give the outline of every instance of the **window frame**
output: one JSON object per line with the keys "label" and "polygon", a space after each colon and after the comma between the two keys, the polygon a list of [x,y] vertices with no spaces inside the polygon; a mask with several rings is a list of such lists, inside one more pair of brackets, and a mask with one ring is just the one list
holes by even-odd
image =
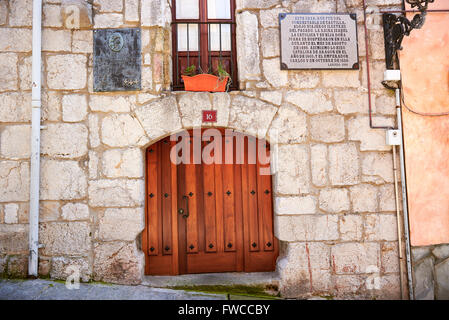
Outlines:
{"label": "window frame", "polygon": [[[199,19],[176,19],[176,0],[172,0],[172,77],[172,91],[184,91],[184,85],[181,80],[182,71],[179,62],[179,57],[196,58],[201,61],[199,64],[202,70],[209,70],[213,58],[222,57],[230,60],[230,73],[232,81],[229,91],[238,90],[237,52],[236,47],[236,20],[235,15],[236,5],[235,0],[230,0],[230,9],[231,19],[208,19],[207,4],[207,0],[198,0],[199,10]],[[209,51],[209,45],[208,24],[214,24],[225,23],[230,25],[231,51]],[[177,25],[183,23],[194,24],[198,24],[199,51],[178,51],[178,38]]]}

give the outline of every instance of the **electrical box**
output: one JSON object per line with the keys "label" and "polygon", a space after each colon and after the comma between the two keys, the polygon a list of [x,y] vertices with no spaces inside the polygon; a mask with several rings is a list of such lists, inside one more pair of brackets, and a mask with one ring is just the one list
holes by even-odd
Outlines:
{"label": "electrical box", "polygon": [[401,74],[400,70],[394,70],[388,69],[384,71],[384,81],[400,81],[401,79]]}
{"label": "electrical box", "polygon": [[387,130],[386,135],[386,144],[389,145],[400,145],[401,143],[401,134],[400,130],[396,129],[390,129],[392,130]]}

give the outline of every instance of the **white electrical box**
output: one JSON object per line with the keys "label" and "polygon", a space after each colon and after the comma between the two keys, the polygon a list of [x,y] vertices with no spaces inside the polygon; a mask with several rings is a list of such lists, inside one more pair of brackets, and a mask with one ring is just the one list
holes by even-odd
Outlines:
{"label": "white electrical box", "polygon": [[401,79],[401,74],[400,70],[394,70],[386,69],[384,73],[384,81],[400,81]]}
{"label": "white electrical box", "polygon": [[386,144],[389,145],[400,145],[401,143],[401,134],[399,130],[397,129],[386,130]]}

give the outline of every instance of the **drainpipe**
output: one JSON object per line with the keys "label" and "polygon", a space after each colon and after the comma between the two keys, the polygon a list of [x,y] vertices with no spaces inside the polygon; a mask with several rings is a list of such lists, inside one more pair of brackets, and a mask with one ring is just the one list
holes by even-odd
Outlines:
{"label": "drainpipe", "polygon": [[39,195],[40,173],[40,141],[41,119],[41,48],[42,32],[41,28],[42,18],[42,0],[33,0],[33,26],[32,31],[33,36],[32,45],[32,111],[31,134],[31,160],[30,183],[30,193],[29,244],[30,250],[28,272],[30,276],[38,276],[39,222]]}

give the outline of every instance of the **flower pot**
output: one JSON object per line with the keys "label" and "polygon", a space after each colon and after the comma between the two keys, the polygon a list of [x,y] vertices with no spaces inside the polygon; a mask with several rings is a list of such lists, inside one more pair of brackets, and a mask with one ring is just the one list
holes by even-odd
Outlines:
{"label": "flower pot", "polygon": [[193,76],[187,76],[181,75],[184,82],[185,91],[197,91],[220,92],[226,92],[226,86],[228,81],[228,77],[226,77],[222,80],[219,79],[219,77],[209,74],[201,74]]}

